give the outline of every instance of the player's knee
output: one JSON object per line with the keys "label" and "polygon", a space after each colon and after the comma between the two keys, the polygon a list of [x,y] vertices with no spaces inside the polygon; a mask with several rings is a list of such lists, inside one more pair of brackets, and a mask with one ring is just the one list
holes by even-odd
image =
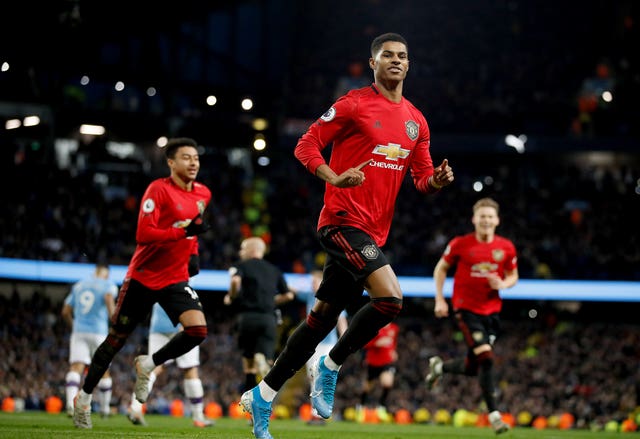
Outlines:
{"label": "player's knee", "polygon": [[465,358],[464,367],[464,375],[469,376],[477,376],[478,374],[478,365],[477,358],[468,356]]}
{"label": "player's knee", "polygon": [[184,332],[186,336],[188,336],[192,341],[194,347],[204,341],[208,333],[206,325],[196,325],[192,326],[184,327]]}
{"label": "player's knee", "polygon": [[490,350],[482,352],[481,353],[477,355],[477,362],[480,368],[484,369],[488,369],[492,367],[493,365],[493,352]]}
{"label": "player's knee", "polygon": [[391,321],[396,318],[402,309],[402,299],[394,297],[383,297],[381,298],[372,298],[371,301],[373,307],[379,312],[385,316]]}
{"label": "player's knee", "polygon": [[334,318],[326,314],[318,312],[311,310],[307,316],[306,321],[307,326],[314,330],[322,333],[326,335],[336,326],[337,322],[337,317]]}
{"label": "player's knee", "polygon": [[127,340],[128,334],[116,333],[109,333],[106,338],[103,344],[108,351],[114,355],[123,347]]}

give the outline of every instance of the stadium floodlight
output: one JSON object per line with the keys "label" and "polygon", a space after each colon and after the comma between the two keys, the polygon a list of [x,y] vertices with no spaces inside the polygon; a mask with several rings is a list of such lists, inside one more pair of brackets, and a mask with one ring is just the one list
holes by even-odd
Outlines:
{"label": "stadium floodlight", "polygon": [[104,135],[106,131],[104,126],[98,125],[86,124],[82,124],[80,127],[79,131],[81,134],[88,135],[99,136]]}
{"label": "stadium floodlight", "polygon": [[253,107],[253,103],[252,99],[248,98],[246,98],[242,100],[241,105],[242,109],[246,111],[251,110]]}
{"label": "stadium floodlight", "polygon": [[23,126],[28,127],[32,126],[36,126],[40,124],[40,117],[36,115],[31,115],[33,116],[26,116],[23,120]]}
{"label": "stadium floodlight", "polygon": [[21,119],[7,119],[5,123],[5,128],[6,130],[10,130],[19,128],[22,124],[23,123],[19,120]]}
{"label": "stadium floodlight", "polygon": [[505,143],[506,145],[514,148],[517,152],[521,154],[525,152],[525,144],[527,140],[527,136],[523,134],[524,135],[516,136],[509,133],[505,138]]}
{"label": "stadium floodlight", "polygon": [[269,124],[267,120],[263,118],[257,118],[252,121],[252,126],[254,130],[259,131],[263,131],[267,129],[269,125]]}

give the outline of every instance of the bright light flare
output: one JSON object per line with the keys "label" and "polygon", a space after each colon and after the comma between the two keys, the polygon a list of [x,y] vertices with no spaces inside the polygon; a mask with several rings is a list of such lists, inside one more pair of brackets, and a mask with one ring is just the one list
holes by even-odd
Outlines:
{"label": "bright light flare", "polygon": [[525,145],[527,140],[527,136],[523,134],[524,135],[516,136],[509,133],[505,138],[505,143],[506,145],[514,148],[517,152],[521,154],[525,152]]}

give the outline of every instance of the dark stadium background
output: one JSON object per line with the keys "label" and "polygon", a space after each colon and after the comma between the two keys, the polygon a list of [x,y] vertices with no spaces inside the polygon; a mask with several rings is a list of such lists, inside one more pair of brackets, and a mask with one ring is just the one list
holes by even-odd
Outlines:
{"label": "dark stadium background", "polygon": [[[491,195],[502,204],[500,232],[516,242],[522,279],[640,280],[640,130],[639,5],[633,1],[460,0],[390,2],[371,0],[309,2],[289,0],[199,2],[185,1],[169,6],[141,2],[65,0],[12,2],[0,16],[0,60],[11,67],[0,70],[0,181],[2,185],[0,257],[126,264],[133,250],[137,203],[149,180],[167,173],[155,139],[161,136],[194,136],[203,147],[201,177],[212,190],[212,231],[201,241],[203,269],[225,269],[235,260],[238,242],[247,234],[259,234],[270,240],[269,259],[288,272],[306,272],[322,261],[313,231],[321,202],[322,186],[293,159],[292,151],[299,134],[333,102],[342,79],[349,79],[348,68],[352,62],[364,62],[364,83],[372,81],[366,62],[371,39],[382,32],[397,31],[409,40],[411,64],[404,95],[424,111],[431,128],[433,161],[448,158],[456,173],[456,184],[436,196],[422,197],[409,182],[401,195],[387,250],[398,275],[429,276],[449,237],[470,230],[470,207],[477,198]],[[513,337],[524,339],[535,330],[553,334],[560,320],[577,326],[571,343],[585,362],[591,359],[579,334],[595,324],[605,339],[602,344],[619,351],[613,383],[632,388],[638,381],[638,304],[607,303],[605,296],[601,302],[570,303],[507,301],[504,314]],[[6,279],[1,282],[0,332],[33,340],[35,329],[47,327],[42,315],[54,315],[66,285],[25,284]],[[452,350],[446,322],[434,321],[430,299],[410,299],[405,308],[406,327],[421,336],[425,346],[435,340]],[[218,338],[229,333],[231,316],[222,306],[219,292],[202,295]],[[38,113],[40,125],[6,130],[5,121]],[[555,409],[579,408],[574,393],[545,402]],[[103,124],[106,134],[95,137],[78,134],[81,123]],[[592,401],[593,419],[625,410]],[[504,142],[509,134],[524,141],[524,153]],[[257,134],[263,135],[268,147],[259,153],[251,147]],[[250,112],[240,109],[240,100],[249,97],[255,102]],[[533,405],[522,396],[510,401],[521,408]],[[595,378],[582,370],[570,384]],[[78,148],[68,155],[59,153],[69,141]],[[267,120],[267,128],[259,131],[252,124],[259,118]],[[292,320],[298,317],[299,308],[285,310]],[[204,102],[212,94],[218,99],[213,107]],[[529,309],[538,309],[538,319],[528,318]],[[124,91],[115,91],[116,81],[124,81]],[[65,328],[52,322],[61,338]],[[561,385],[550,378],[546,386]],[[83,74],[91,80],[82,86]]]}

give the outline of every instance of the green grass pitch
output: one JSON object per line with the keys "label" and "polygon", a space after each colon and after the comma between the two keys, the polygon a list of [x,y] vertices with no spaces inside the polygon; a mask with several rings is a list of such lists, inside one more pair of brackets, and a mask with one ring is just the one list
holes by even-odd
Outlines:
{"label": "green grass pitch", "polygon": [[[193,427],[189,418],[176,418],[164,415],[150,415],[146,417],[149,426],[145,427],[134,426],[122,415],[115,415],[105,420],[93,414],[93,429],[89,430],[76,429],[66,414],[49,414],[44,412],[5,413],[0,411],[0,439],[86,438],[214,438],[227,439],[252,439],[253,436],[246,420],[223,418],[217,420],[216,425],[210,428],[200,429]],[[497,438],[490,428],[438,426],[427,424],[396,425],[392,424],[358,424],[350,422],[330,422],[323,426],[309,426],[299,420],[272,420],[270,430],[275,439],[403,439],[407,438],[458,439]],[[499,435],[500,439],[583,439],[620,438],[628,435],[623,433],[594,432],[578,430],[536,430],[529,428],[516,428],[503,435]]]}

